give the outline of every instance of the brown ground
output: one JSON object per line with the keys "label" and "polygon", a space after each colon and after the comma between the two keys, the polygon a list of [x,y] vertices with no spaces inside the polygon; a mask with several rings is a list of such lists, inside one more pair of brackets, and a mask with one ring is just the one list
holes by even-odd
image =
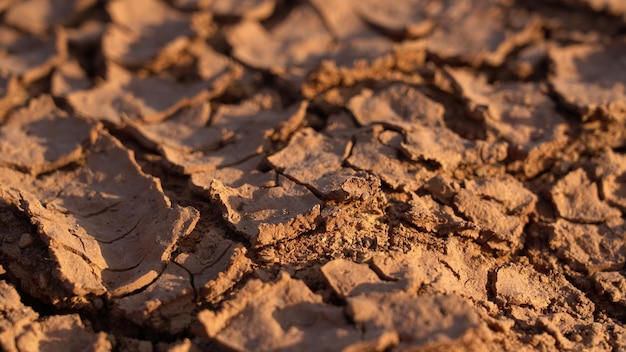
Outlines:
{"label": "brown ground", "polygon": [[270,0],[0,0],[0,351],[114,350],[119,351],[257,350],[330,351],[573,350],[626,351],[626,1],[620,0],[308,0],[292,1]]}

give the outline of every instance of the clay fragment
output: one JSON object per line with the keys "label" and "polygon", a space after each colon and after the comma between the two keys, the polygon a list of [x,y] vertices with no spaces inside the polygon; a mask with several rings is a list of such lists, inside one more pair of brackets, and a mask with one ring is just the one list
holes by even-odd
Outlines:
{"label": "clay fragment", "polygon": [[276,4],[276,0],[238,0],[234,1],[230,0],[213,0],[208,8],[213,13],[218,16],[226,16],[239,17],[249,19],[264,19],[270,16],[274,11]]}
{"label": "clay fragment", "polygon": [[398,349],[442,349],[479,351],[486,347],[490,337],[490,332],[485,323],[481,321],[473,306],[466,300],[460,297],[452,295],[428,295],[416,297],[400,292],[384,295],[364,295],[348,298],[348,313],[357,326],[365,331],[365,336],[382,331],[396,333],[399,337]]}
{"label": "clay fragment", "polygon": [[102,40],[103,55],[110,60],[127,67],[140,67],[159,55],[173,55],[181,51],[188,43],[188,39],[193,33],[191,25],[190,16],[179,12],[158,0],[116,0],[107,3],[107,10],[113,21],[107,28]]}
{"label": "clay fragment", "polygon": [[320,212],[321,201],[306,188],[280,175],[276,186],[265,188],[261,188],[246,184],[237,188],[226,187],[218,180],[213,180],[210,186],[210,193],[212,202],[222,209],[224,218],[234,229],[248,238],[254,246],[261,246],[296,237],[305,232],[315,229]]}
{"label": "clay fragment", "polygon": [[53,73],[51,81],[51,94],[56,97],[64,97],[73,92],[88,89],[91,87],[92,83],[80,65],[77,60],[68,60],[59,66]]}
{"label": "clay fragment", "polygon": [[21,301],[21,297],[13,286],[9,285],[5,280],[0,280],[0,347],[6,351],[18,351],[15,345],[16,339],[26,326],[33,323],[38,318],[38,314],[30,307],[25,306]]}
{"label": "clay fragment", "polygon": [[613,152],[611,149],[607,149],[597,160],[597,164],[595,173],[600,185],[600,192],[602,196],[610,205],[618,207],[623,211],[626,210],[626,195],[624,187],[624,180],[626,180],[626,156]]}
{"label": "clay fragment", "polygon": [[212,118],[211,128],[235,136],[217,150],[208,150],[196,149],[191,152],[184,152],[166,145],[160,145],[160,152],[165,157],[168,167],[179,174],[190,174],[214,170],[223,167],[237,164],[263,152],[268,146],[273,136],[281,136],[288,135],[303,123],[308,102],[304,101],[293,105],[283,110],[260,106],[254,98],[239,105],[221,105]]}
{"label": "clay fragment", "polygon": [[78,314],[72,314],[68,315],[56,315],[48,317],[39,322],[35,322],[24,329],[24,331],[16,340],[16,346],[18,351],[51,351],[67,349],[68,350],[79,350],[87,348],[94,351],[108,351],[112,350],[112,343],[104,332],[95,333],[90,331],[83,324]]}
{"label": "clay fragment", "polygon": [[626,49],[626,39],[617,39],[608,45],[584,44],[550,49],[550,58],[554,68],[550,80],[551,86],[567,107],[579,113],[583,121],[599,118],[604,119],[622,121],[626,118],[626,70],[623,63],[623,54]]}
{"label": "clay fragment", "polygon": [[64,25],[68,25],[77,20],[81,14],[96,4],[98,0],[63,0],[59,1],[45,0],[26,0],[14,5],[5,13],[3,18],[5,23],[28,33],[39,35],[44,35],[54,27]]}
{"label": "clay fragment", "polygon": [[610,303],[615,311],[615,315],[619,317],[624,317],[626,309],[626,279],[622,273],[613,271],[611,272],[597,272],[592,277],[596,287],[596,291],[604,296]]}
{"label": "clay fragment", "polygon": [[540,35],[540,23],[538,18],[527,13],[498,4],[498,1],[488,0],[465,0],[463,1],[445,1],[439,6],[438,13],[434,14],[437,24],[432,31],[424,40],[427,51],[448,62],[463,62],[474,66],[478,66],[484,63],[493,66],[497,66],[503,63],[508,53],[517,47],[531,41]]}
{"label": "clay fragment", "polygon": [[67,58],[67,50],[66,35],[63,29],[59,29],[50,35],[49,40],[43,40],[37,37],[24,35],[15,30],[1,25],[0,30],[0,65],[0,71],[10,76],[14,76],[27,85],[49,74],[54,67],[62,63]]}
{"label": "clay fragment", "polygon": [[573,349],[585,349],[597,343],[580,338],[576,338],[576,335],[584,335],[583,331],[593,330],[594,321],[589,317],[596,308],[593,302],[582,292],[574,286],[559,272],[542,273],[535,271],[533,267],[527,264],[519,263],[511,263],[502,266],[496,270],[494,283],[492,287],[496,302],[500,305],[506,305],[511,312],[511,316],[521,323],[541,329],[548,335],[552,337],[554,348],[566,350]]}
{"label": "clay fragment", "polygon": [[556,107],[551,98],[545,93],[541,85],[534,83],[504,83],[497,85],[489,85],[485,80],[475,76],[467,70],[455,69],[447,69],[457,87],[458,93],[464,100],[469,113],[485,122],[488,127],[495,132],[497,137],[509,143],[509,156],[515,159],[522,160],[524,173],[528,176],[533,176],[540,172],[568,140],[566,134],[568,129],[566,120],[556,111]]}
{"label": "clay fragment", "polygon": [[174,263],[169,263],[156,280],[140,292],[124,297],[114,301],[116,311],[123,316],[138,324],[149,324],[152,328],[175,334],[185,329],[193,320],[193,312],[195,308],[192,282],[189,272]]}
{"label": "clay fragment", "polygon": [[392,68],[394,63],[394,43],[387,37],[382,35],[368,25],[359,15],[357,9],[358,2],[353,0],[344,1],[340,3],[327,0],[311,0],[310,2],[320,14],[337,44],[330,48],[328,55],[318,68],[309,75],[308,80],[302,87],[305,96],[311,97],[331,87],[343,83],[350,85],[357,81],[380,76],[387,70]]}
{"label": "clay fragment", "polygon": [[584,223],[598,223],[606,221],[613,218],[617,218],[621,217],[621,212],[617,209],[610,206],[599,198],[597,185],[591,182],[583,169],[580,168],[569,173],[554,186],[551,192],[552,199],[561,217],[570,221]]}
{"label": "clay fragment", "polygon": [[268,31],[258,21],[244,21],[233,28],[227,33],[227,40],[233,48],[233,54],[236,58],[253,67],[270,71],[297,83],[303,80],[306,75],[316,67],[327,52],[332,40],[331,36],[320,17],[310,5],[304,3],[292,10],[287,17],[277,26]]}
{"label": "clay fragment", "polygon": [[348,260],[342,259],[337,259],[325,264],[321,269],[324,276],[335,293],[343,298],[359,296],[363,294],[368,295],[374,293],[389,293],[396,291],[405,290],[411,287],[406,287],[407,283],[399,281],[384,281],[366,264],[358,264]]}
{"label": "clay fragment", "polygon": [[24,86],[19,81],[17,77],[7,72],[0,72],[0,122],[3,122],[7,113],[13,108],[22,104],[28,99],[28,94]]}
{"label": "clay fragment", "polygon": [[356,10],[361,17],[367,22],[384,30],[390,34],[397,37],[417,37],[422,36],[432,29],[435,24],[432,18],[433,13],[437,6],[430,1],[418,0],[414,0],[398,2],[390,2],[382,3],[374,0],[356,1]]}
{"label": "clay fragment", "polygon": [[382,350],[393,346],[397,341],[396,335],[378,331],[363,336],[361,332],[348,322],[342,308],[325,304],[320,296],[315,294],[301,281],[293,279],[283,273],[278,282],[266,284],[258,280],[250,280],[234,299],[217,312],[206,310],[200,312],[198,316],[209,338],[215,339],[222,345],[234,351],[245,351],[250,349],[267,350],[297,350],[301,351],[328,350]]}
{"label": "clay fragment", "polygon": [[151,123],[159,122],[181,109],[204,101],[222,92],[224,88],[224,81],[234,79],[239,71],[235,66],[229,66],[212,77],[204,77],[203,80],[184,83],[178,82],[170,77],[149,76],[145,77],[131,75],[129,71],[110,65],[107,72],[107,81],[88,90],[75,91],[67,95],[68,101],[78,113],[88,118],[106,121],[118,126],[122,124],[122,115],[126,115],[132,119],[136,119]]}
{"label": "clay fragment", "polygon": [[[381,277],[398,281],[397,285],[402,284],[407,292],[422,292],[430,294],[440,294],[465,297],[475,302],[485,302],[489,300],[489,294],[487,290],[488,276],[496,264],[496,260],[492,257],[485,255],[479,245],[462,238],[450,236],[444,240],[437,241],[436,247],[428,244],[416,243],[408,253],[396,252],[390,252],[390,255],[379,255],[373,256],[371,265]],[[400,228],[394,230],[400,233]],[[411,231],[410,227],[404,230]]]}
{"label": "clay fragment", "polygon": [[43,96],[30,102],[29,106],[16,111],[9,116],[7,121],[0,129],[0,165],[12,167],[23,172],[29,173],[34,176],[51,171],[74,162],[81,158],[84,152],[95,140],[99,125],[70,115],[57,108],[49,96]]}
{"label": "clay fragment", "polygon": [[263,172],[258,169],[262,161],[263,157],[259,155],[251,158],[241,163],[234,165],[222,168],[204,172],[200,172],[191,174],[190,182],[194,187],[194,191],[207,197],[211,197],[209,191],[211,182],[215,179],[218,180],[228,187],[237,188],[242,186],[248,184],[258,187],[270,187],[276,184],[277,176],[275,172]]}
{"label": "clay fragment", "polygon": [[[447,218],[452,218],[452,224],[460,224],[458,234],[469,237],[480,243],[484,243],[494,250],[508,252],[522,248],[524,237],[523,231],[528,219],[528,215],[533,210],[538,198],[517,181],[511,178],[505,178],[483,179],[466,181],[464,187],[445,177],[437,176],[426,183],[426,189],[431,192],[434,197],[445,204],[453,206],[458,214],[473,224],[465,224],[448,215],[437,222],[431,219],[432,226],[436,229],[445,228]],[[430,205],[422,200],[415,211],[429,219],[438,213],[450,213],[443,207]]]}
{"label": "clay fragment", "polygon": [[[142,173],[128,150],[122,147],[120,142],[104,132],[100,132],[95,143],[90,147],[84,165],[69,173],[58,171],[38,180],[31,178],[18,179],[7,177],[0,188],[1,198],[21,210],[37,228],[41,240],[48,245],[50,257],[55,268],[52,274],[61,282],[69,295],[82,296],[92,294],[98,295],[119,296],[140,289],[153,281],[163,269],[179,238],[191,232],[198,219],[197,210],[172,205],[161,189],[160,184],[151,177]],[[118,214],[126,214],[122,219]]]}
{"label": "clay fragment", "polygon": [[380,181],[363,172],[357,172],[350,168],[343,167],[343,162],[350,151],[351,143],[346,140],[331,138],[308,128],[301,130],[292,136],[288,145],[282,150],[268,157],[267,160],[282,174],[300,183],[308,186],[317,194],[326,199],[332,199],[338,201],[345,201],[373,194],[380,185]]}
{"label": "clay fragment", "polygon": [[626,261],[626,241],[623,237],[625,227],[621,218],[606,223],[598,224],[580,224],[561,219],[557,220],[552,226],[552,232],[550,236],[550,248],[573,269],[591,274],[599,271],[610,270],[616,270],[622,267]]}
{"label": "clay fragment", "polygon": [[[479,189],[468,187],[459,191],[454,198],[454,204],[459,213],[477,225],[480,229],[477,241],[487,244],[490,248],[500,251],[513,251],[523,248],[523,231],[528,219],[527,215],[536,201],[536,197],[522,186],[513,181],[495,180],[485,181],[486,187]],[[513,188],[525,195],[528,201],[521,209],[513,205],[515,201],[506,199],[516,195]],[[495,197],[487,192],[494,189],[508,190],[499,197]]]}
{"label": "clay fragment", "polygon": [[360,133],[356,136],[356,140],[350,156],[346,161],[352,168],[369,172],[379,178],[386,184],[395,189],[409,191],[416,190],[432,177],[433,172],[427,169],[426,166],[419,163],[412,163],[404,161],[398,158],[399,150],[385,145],[378,138],[384,130],[379,126],[374,128]]}
{"label": "clay fragment", "polygon": [[470,221],[465,220],[455,214],[454,210],[450,206],[438,203],[432,197],[428,196],[419,197],[414,195],[410,202],[410,208],[402,214],[402,217],[421,230],[439,235],[446,235],[456,233],[465,233],[465,236],[472,237],[476,237],[476,232],[480,229],[477,225]]}
{"label": "clay fragment", "polygon": [[495,283],[493,289],[498,304],[507,305],[528,306],[532,307],[538,312],[546,313],[567,310],[569,314],[585,316],[595,308],[592,302],[580,291],[567,281],[565,277],[559,273],[543,274],[536,271],[530,266],[526,264],[513,263],[504,265],[496,270]]}
{"label": "clay fragment", "polygon": [[21,298],[15,289],[4,281],[0,281],[0,340],[0,347],[5,351],[52,351],[64,349],[79,350],[86,348],[96,351],[110,351],[113,346],[111,339],[103,332],[95,333],[85,326],[78,314],[62,315],[54,315],[42,318],[30,307],[26,306],[21,302]]}
{"label": "clay fragment", "polygon": [[164,146],[184,152],[190,152],[194,150],[212,150],[216,149],[224,142],[232,137],[232,132],[221,129],[208,126],[210,118],[211,110],[210,104],[206,103],[202,103],[181,110],[175,113],[170,117],[162,121],[151,123],[143,123],[135,121],[131,119],[125,119],[127,130],[144,146],[152,150],[158,151],[160,146]]}
{"label": "clay fragment", "polygon": [[364,90],[358,95],[352,98],[347,105],[361,126],[368,126],[374,124],[381,124],[389,128],[398,129],[404,132],[412,131],[416,126],[439,127],[444,126],[443,116],[444,110],[442,105],[430,99],[417,89],[407,85],[401,84],[395,84],[375,93],[369,89]]}
{"label": "clay fragment", "polygon": [[446,127],[429,127],[415,126],[413,130],[406,135],[406,141],[401,144],[402,150],[411,160],[418,161],[431,161],[436,163],[444,170],[449,171],[453,170],[462,164],[471,164],[496,163],[504,160],[507,156],[507,143],[501,142],[491,143],[479,140],[474,141],[466,140],[451,130]]}
{"label": "clay fragment", "polygon": [[461,297],[450,295],[438,295],[414,296],[414,292],[419,288],[419,283],[412,280],[393,278],[394,280],[384,281],[365,264],[358,264],[345,260],[334,260],[322,266],[322,272],[337,295],[348,300],[347,312],[359,328],[364,330],[366,336],[384,331],[388,334],[396,334],[400,339],[398,348],[426,348],[433,346],[452,348],[483,343],[482,339],[486,337],[486,330],[471,306]]}
{"label": "clay fragment", "polygon": [[197,247],[196,251],[189,253],[181,253],[175,258],[175,262],[185,269],[192,275],[195,289],[198,296],[210,301],[218,297],[230,289],[235,285],[251,270],[252,262],[247,256],[247,250],[242,244],[227,240],[222,240],[211,250],[205,250],[201,243]]}

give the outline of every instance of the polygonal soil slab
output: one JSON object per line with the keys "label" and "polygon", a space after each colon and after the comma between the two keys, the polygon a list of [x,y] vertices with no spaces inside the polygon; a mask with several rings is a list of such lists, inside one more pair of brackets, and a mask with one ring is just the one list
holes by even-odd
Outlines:
{"label": "polygonal soil slab", "polygon": [[191,174],[201,172],[210,171],[227,166],[235,165],[263,152],[269,145],[272,139],[284,139],[303,123],[308,103],[305,101],[295,104],[283,110],[264,106],[254,98],[237,105],[221,105],[212,118],[210,125],[197,131],[197,133],[220,133],[234,137],[223,142],[217,149],[207,148],[200,148],[187,151],[178,149],[166,144],[160,145],[160,152],[164,157],[169,168],[180,174]]}
{"label": "polygonal soil slab", "polygon": [[612,219],[621,217],[621,212],[617,209],[612,207],[604,201],[599,198],[598,189],[597,184],[590,181],[585,171],[581,167],[569,173],[554,186],[551,191],[552,200],[556,207],[558,213],[561,217],[570,221],[581,223],[600,223]]}
{"label": "polygonal soil slab", "polygon": [[52,275],[63,283],[63,287],[70,295],[83,296],[88,294],[118,296],[138,290],[152,282],[163,269],[179,238],[191,232],[198,219],[197,211],[192,208],[173,207],[156,180],[142,173],[131,154],[116,139],[101,131],[95,143],[87,150],[85,164],[67,172],[57,171],[37,180],[29,177],[18,177],[13,173],[2,171],[1,199],[23,211],[37,228],[40,237],[48,246],[55,268]]}
{"label": "polygonal soil slab", "polygon": [[544,87],[535,83],[504,83],[496,85],[489,85],[485,80],[478,77],[466,70],[456,69],[447,70],[454,81],[460,95],[465,101],[468,111],[474,116],[483,120],[487,127],[494,131],[497,137],[509,142],[509,155],[515,159],[522,159],[524,172],[528,176],[533,176],[542,170],[542,162],[548,162],[567,142],[567,122],[556,110],[556,106],[546,93]]}
{"label": "polygonal soil slab", "polygon": [[373,194],[380,185],[380,181],[372,178],[366,173],[343,167],[343,162],[350,151],[351,143],[346,140],[328,137],[309,128],[305,128],[295,133],[286,147],[277,153],[272,155],[267,158],[274,168],[286,176],[300,183],[306,185],[322,198],[340,201],[359,198],[365,194]]}
{"label": "polygonal soil slab", "polygon": [[507,143],[500,142],[492,143],[480,140],[468,140],[462,137],[447,127],[432,127],[416,126],[413,130],[407,133],[405,138],[405,142],[401,143],[402,150],[411,160],[418,161],[428,161],[433,162],[440,166],[443,170],[448,171],[456,169],[459,165],[476,164],[492,164],[502,161],[507,158],[508,147]]}
{"label": "polygonal soil slab", "polygon": [[205,329],[204,333],[229,349],[236,351],[244,351],[252,349],[265,350],[291,350],[306,351],[327,350],[383,350],[397,343],[397,336],[383,331],[373,331],[365,335],[347,320],[342,308],[323,303],[321,296],[315,294],[301,281],[290,278],[287,274],[282,274],[280,279],[274,283],[263,283],[258,280],[252,280],[226,305],[218,312],[206,310],[199,313],[198,317]]}
{"label": "polygonal soil slab", "polygon": [[245,184],[237,188],[232,188],[225,186],[218,180],[214,180],[210,186],[211,201],[221,208],[224,218],[234,229],[248,238],[254,246],[261,246],[271,244],[282,240],[294,238],[305,232],[310,231],[316,228],[322,201],[305,187],[297,184],[280,175],[277,183],[274,187],[260,188],[249,184]]}
{"label": "polygonal soil slab", "polygon": [[[399,336],[399,348],[428,348],[432,346],[451,348],[460,348],[464,346],[481,344],[488,338],[485,324],[481,322],[473,307],[465,300],[455,295],[435,295],[417,296],[413,293],[406,292],[406,288],[416,289],[420,286],[403,280],[395,281],[383,281],[365,264],[357,264],[344,260],[336,260],[323,265],[322,272],[336,293],[348,301],[347,311],[357,326],[364,330],[366,335],[382,331]],[[404,291],[401,287],[408,284]]]}
{"label": "polygonal soil slab", "polygon": [[385,31],[391,35],[397,37],[418,37],[424,35],[434,27],[435,23],[432,16],[436,14],[437,7],[434,1],[422,0],[415,0],[388,2],[381,2],[374,0],[356,1],[356,10],[361,17],[369,23]]}
{"label": "polygonal soil slab", "polygon": [[28,84],[50,73],[51,70],[65,60],[67,53],[67,49],[66,36],[64,30],[60,29],[51,34],[49,40],[44,40],[34,36],[25,35],[9,27],[0,26],[0,63],[0,71],[7,73],[11,76],[16,76],[23,82]]}
{"label": "polygonal soil slab", "polygon": [[623,212],[626,208],[626,158],[623,154],[619,154],[608,148],[596,161],[597,165],[595,171],[595,175],[599,180],[600,192],[604,200],[611,205],[620,208]]}
{"label": "polygonal soil slab", "polygon": [[[528,221],[528,215],[534,208],[537,197],[513,178],[467,180],[463,188],[456,183],[441,176],[436,176],[427,183],[426,188],[437,199],[445,204],[452,205],[460,216],[473,223],[473,226],[461,223],[459,234],[471,237],[495,250],[508,252],[520,249],[523,245],[523,233],[524,227]],[[424,214],[432,216],[437,213],[432,211]],[[459,222],[453,218],[453,222]]]}
{"label": "polygonal soil slab", "polygon": [[227,62],[222,70],[216,71],[214,77],[204,77],[200,80],[182,83],[177,81],[172,77],[148,76],[141,76],[133,75],[128,71],[110,64],[107,71],[107,80],[100,84],[87,90],[74,91],[66,96],[70,104],[80,115],[93,119],[106,121],[116,125],[122,125],[122,115],[148,122],[157,122],[162,120],[184,107],[199,103],[221,93],[225,87],[223,80],[230,82],[238,75],[239,70]]}
{"label": "polygonal soil slab", "polygon": [[608,45],[590,44],[573,45],[559,48],[553,48],[550,52],[550,56],[553,66],[553,73],[550,77],[550,82],[554,90],[568,107],[580,114],[584,121],[595,118],[599,118],[623,121],[626,117],[626,56],[626,39],[621,38],[614,41]]}
{"label": "polygonal soil slab", "polygon": [[398,157],[400,153],[399,149],[383,144],[380,139],[381,135],[390,133],[395,134],[392,138],[402,138],[399,134],[392,132],[383,130],[382,126],[375,126],[371,129],[360,133],[355,137],[355,143],[350,156],[346,161],[348,165],[358,170],[366,171],[381,179],[384,183],[397,190],[416,190],[420,187],[429,179],[433,176],[433,172],[424,165],[419,163],[409,162]]}
{"label": "polygonal soil slab", "polygon": [[107,28],[102,41],[103,54],[107,58],[119,64],[129,67],[140,67],[156,57],[159,53],[164,52],[169,56],[177,53],[188,44],[188,39],[193,33],[191,26],[190,16],[171,8],[164,2],[157,0],[115,0],[107,3],[107,10],[113,21]]}
{"label": "polygonal soil slab", "polygon": [[624,236],[626,228],[621,218],[606,223],[596,224],[580,224],[561,219],[557,220],[551,227],[552,231],[550,235],[550,248],[571,267],[575,270],[592,274],[599,271],[610,270],[615,270],[622,267],[626,262],[626,240]]}
{"label": "polygonal soil slab", "polygon": [[311,97],[332,86],[338,85],[342,82],[350,84],[358,80],[375,77],[393,66],[394,43],[391,39],[383,35],[370,26],[359,16],[357,8],[359,2],[352,0],[338,2],[327,0],[310,0],[311,4],[321,16],[337,44],[329,47],[326,58],[317,69],[308,76],[308,80],[303,86],[304,95]]}
{"label": "polygonal soil slab", "polygon": [[398,129],[404,132],[411,131],[417,126],[439,127],[444,126],[443,116],[444,112],[443,106],[427,97],[419,90],[404,84],[394,84],[384,89],[376,92],[368,89],[364,90],[358,95],[352,98],[347,105],[361,126],[368,126],[374,124],[381,124],[388,128]]}
{"label": "polygonal soil slab", "polygon": [[271,16],[276,5],[276,0],[173,0],[172,3],[177,7],[185,10],[198,9],[210,11],[213,15],[230,19],[234,18],[239,19],[254,19],[261,20]]}
{"label": "polygonal soil slab", "polygon": [[208,150],[217,149],[221,143],[232,137],[232,131],[207,126],[210,120],[211,108],[209,103],[203,103],[179,110],[170,117],[162,121],[151,123],[143,123],[126,118],[126,129],[144,146],[152,150],[158,150],[160,146],[164,146],[184,152],[190,152],[194,150]]}
{"label": "polygonal soil slab", "polygon": [[29,106],[16,111],[9,116],[7,121],[0,129],[0,165],[11,167],[34,176],[43,173],[48,172],[76,161],[82,157],[84,149],[89,147],[95,140],[98,127],[96,123],[91,122],[69,115],[56,107],[50,96],[44,96],[31,101]]}
{"label": "polygonal soil slab", "polygon": [[52,351],[64,349],[77,350],[89,348],[95,351],[111,351],[112,343],[104,332],[95,333],[86,328],[78,314],[62,315],[54,315],[40,318],[38,314],[29,307],[23,304],[17,291],[4,281],[0,281],[0,347],[5,351]]}
{"label": "polygonal soil slab", "polygon": [[458,0],[437,2],[438,10],[433,16],[437,23],[431,33],[424,39],[426,50],[442,60],[453,62],[461,62],[468,63],[473,66],[478,66],[483,63],[494,66],[499,66],[513,49],[526,43],[539,36],[540,25],[538,18],[534,17],[523,11],[510,9],[494,0]]}
{"label": "polygonal soil slab", "polygon": [[56,26],[64,25],[68,25],[80,17],[81,13],[87,10],[96,4],[98,0],[63,0],[59,1],[45,0],[26,0],[12,6],[4,15],[4,22],[14,27],[26,32],[42,36],[48,31]]}
{"label": "polygonal soil slab", "polygon": [[226,35],[229,43],[233,48],[233,56],[245,63],[256,68],[270,71],[297,83],[303,80],[307,74],[315,68],[327,53],[332,41],[332,37],[326,28],[322,20],[311,5],[304,3],[291,10],[289,14],[280,24],[269,31],[264,28],[260,22],[254,21],[243,21],[228,31]]}

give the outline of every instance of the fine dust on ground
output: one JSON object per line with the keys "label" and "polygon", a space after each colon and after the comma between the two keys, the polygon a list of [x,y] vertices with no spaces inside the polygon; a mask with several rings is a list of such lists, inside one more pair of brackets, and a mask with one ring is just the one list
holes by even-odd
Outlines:
{"label": "fine dust on ground", "polygon": [[626,343],[626,6],[623,0],[297,0],[0,0],[0,351],[196,351],[200,350],[257,351],[536,351],[625,351]]}

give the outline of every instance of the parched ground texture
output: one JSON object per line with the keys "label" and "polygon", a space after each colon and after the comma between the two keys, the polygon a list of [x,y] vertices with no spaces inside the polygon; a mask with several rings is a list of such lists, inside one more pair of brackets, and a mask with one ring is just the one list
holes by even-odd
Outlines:
{"label": "parched ground texture", "polygon": [[0,351],[187,351],[210,350],[251,351],[626,351],[626,3],[622,0],[110,0],[0,0]]}

